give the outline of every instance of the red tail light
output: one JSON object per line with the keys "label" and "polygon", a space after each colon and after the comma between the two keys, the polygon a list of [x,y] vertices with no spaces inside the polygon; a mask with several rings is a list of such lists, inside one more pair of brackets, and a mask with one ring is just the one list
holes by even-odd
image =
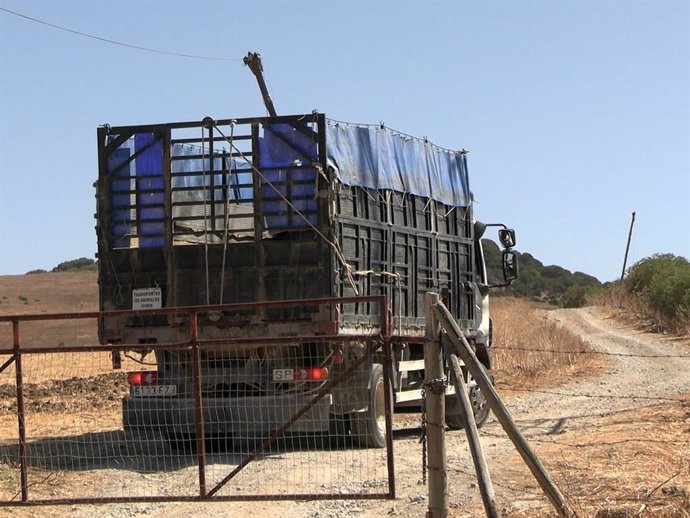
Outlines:
{"label": "red tail light", "polygon": [[309,368],[299,369],[294,369],[294,381],[322,381],[327,380],[329,375],[328,368],[322,367],[313,367]]}
{"label": "red tail light", "polygon": [[130,372],[128,375],[128,380],[129,384],[135,386],[150,385],[154,385],[158,383],[158,375],[157,371],[138,371],[136,372]]}
{"label": "red tail light", "polygon": [[320,381],[327,380],[329,375],[328,368],[324,367],[318,368],[311,368],[307,369],[307,379],[313,381]]}

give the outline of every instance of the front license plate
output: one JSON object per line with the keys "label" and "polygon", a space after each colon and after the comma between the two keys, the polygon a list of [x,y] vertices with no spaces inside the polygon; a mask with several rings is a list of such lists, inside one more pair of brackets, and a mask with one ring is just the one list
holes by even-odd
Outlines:
{"label": "front license plate", "polygon": [[152,385],[148,386],[130,386],[130,395],[133,397],[146,397],[169,396],[176,395],[177,389],[176,385]]}

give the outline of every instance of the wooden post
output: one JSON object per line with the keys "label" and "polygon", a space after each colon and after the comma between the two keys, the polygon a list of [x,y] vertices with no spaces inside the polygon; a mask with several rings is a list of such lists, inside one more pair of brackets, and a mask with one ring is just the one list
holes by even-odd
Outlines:
{"label": "wooden post", "polygon": [[487,518],[499,518],[495,502],[495,496],[490,475],[479,438],[473,411],[458,358],[454,352],[447,336],[445,334],[442,339],[443,347],[449,368],[451,381],[453,382],[461,414],[465,423],[465,431],[478,479],[478,483]]}
{"label": "wooden post", "polygon": [[557,486],[551,479],[546,469],[541,463],[525,438],[517,428],[508,411],[503,404],[473,351],[453,317],[445,306],[439,302],[434,305],[434,310],[441,325],[446,331],[456,351],[478,384],[491,409],[504,429],[546,495],[551,501],[559,516],[563,518],[572,518],[577,516],[568,504]]}
{"label": "wooden post", "polygon": [[439,391],[431,390],[434,386],[438,387],[443,376],[443,365],[440,341],[440,329],[433,307],[440,301],[437,293],[427,293],[425,297],[426,325],[426,334],[424,348],[425,384],[427,422],[428,466],[428,486],[429,500],[427,517],[432,518],[445,518],[448,514],[448,500],[445,437],[445,389]]}

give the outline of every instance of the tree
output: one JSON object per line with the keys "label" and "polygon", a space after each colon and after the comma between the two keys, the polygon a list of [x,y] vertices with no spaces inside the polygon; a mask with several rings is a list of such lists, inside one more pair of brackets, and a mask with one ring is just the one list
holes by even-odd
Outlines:
{"label": "tree", "polygon": [[94,260],[83,257],[82,258],[66,261],[59,264],[54,268],[53,267],[52,272],[82,271],[96,271],[97,267],[96,263]]}

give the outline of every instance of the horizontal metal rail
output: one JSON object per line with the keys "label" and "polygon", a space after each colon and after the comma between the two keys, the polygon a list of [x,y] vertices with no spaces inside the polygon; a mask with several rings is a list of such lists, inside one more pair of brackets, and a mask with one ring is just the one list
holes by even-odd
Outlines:
{"label": "horizontal metal rail", "polygon": [[[163,502],[287,500],[321,500],[346,498],[356,500],[395,498],[392,432],[392,401],[389,391],[385,390],[386,408],[386,448],[388,483],[388,492],[342,494],[338,493],[248,494],[221,495],[216,494],[223,486],[274,442],[283,437],[290,426],[313,407],[334,387],[349,378],[377,349],[383,353],[385,387],[391,384],[392,357],[390,348],[391,315],[385,296],[361,296],[356,297],[308,299],[137,310],[6,315],[0,316],[0,322],[11,322],[12,349],[0,349],[0,355],[12,355],[0,365],[0,374],[10,366],[15,365],[20,489],[12,499],[0,501],[0,506],[21,506]],[[193,351],[195,413],[199,494],[172,496],[167,495],[151,496],[48,498],[30,499],[28,450],[29,442],[26,431],[26,414],[24,398],[24,382],[21,358],[25,354],[78,352],[131,351],[148,351],[163,349],[188,349]],[[204,437],[203,399],[201,395],[200,374],[202,360],[199,353],[208,347],[223,344],[244,348],[255,347],[264,344],[285,345],[307,342],[322,343],[364,341],[379,343],[374,347],[369,347],[366,353],[347,371],[320,389],[311,399],[247,456],[219,483],[208,491],[206,484],[206,452]],[[380,330],[365,334],[340,334],[203,339],[199,337],[198,315],[213,312],[231,312],[240,310],[322,305],[333,306],[347,303],[374,303],[380,306]],[[142,316],[152,315],[188,315],[185,325],[189,328],[189,340],[171,343],[124,344],[91,344],[41,347],[22,346],[20,338],[20,324],[27,322]]]}
{"label": "horizontal metal rail", "polygon": [[251,302],[214,305],[183,306],[153,309],[79,312],[4,315],[0,315],[0,322],[27,321],[56,320],[81,319],[107,317],[151,316],[156,315],[178,315],[182,313],[187,313],[226,312],[260,308],[264,309],[322,305],[335,305],[349,303],[364,303],[371,302],[378,303],[382,307],[386,307],[386,297],[382,295],[373,295],[371,296],[357,296],[333,298],[332,297],[278,301]]}
{"label": "horizontal metal rail", "polygon": [[[128,350],[141,351],[165,348],[172,349],[182,349],[197,345],[202,349],[206,346],[222,344],[230,344],[249,348],[267,344],[281,344],[300,343],[308,340],[316,343],[339,342],[354,340],[366,340],[380,337],[391,338],[390,316],[385,295],[351,297],[303,299],[264,302],[172,307],[155,309],[110,311],[56,313],[0,315],[0,322],[9,322],[13,324],[13,334],[17,334],[12,347],[0,348],[0,354],[11,354],[18,346],[23,353],[82,352],[107,350],[120,351]],[[191,332],[188,340],[165,343],[161,342],[144,344],[138,343],[117,343],[56,346],[23,346],[19,339],[19,324],[23,322],[51,321],[85,319],[118,318],[156,316],[189,316],[189,321],[185,324],[189,328],[198,315],[207,313],[240,311],[250,309],[263,309],[297,307],[320,305],[325,306],[334,306],[348,303],[374,303],[380,306],[380,331],[373,333],[351,334],[353,333],[257,337],[230,337],[203,339],[193,337]],[[266,320],[262,324],[280,323],[278,321]]]}

